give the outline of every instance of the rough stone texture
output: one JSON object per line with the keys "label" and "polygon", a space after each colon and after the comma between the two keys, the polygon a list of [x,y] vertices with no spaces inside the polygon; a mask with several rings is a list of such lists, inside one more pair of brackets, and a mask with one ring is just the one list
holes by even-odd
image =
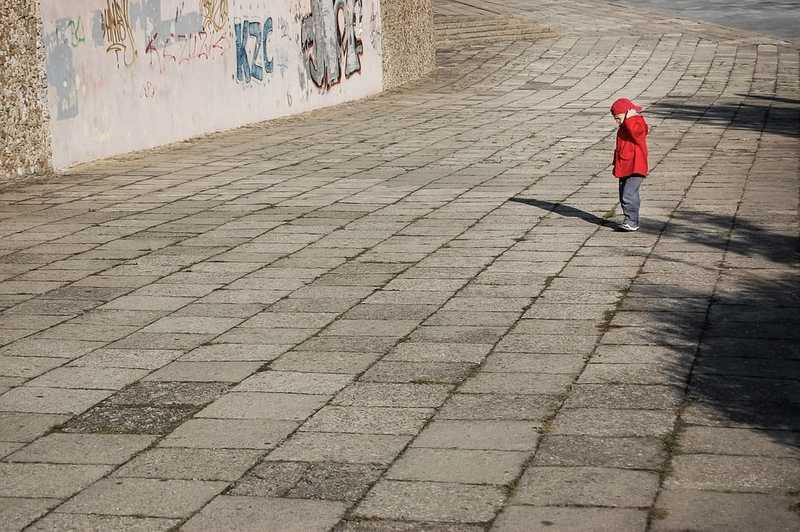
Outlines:
{"label": "rough stone texture", "polygon": [[797,498],[750,493],[725,493],[703,492],[692,490],[667,490],[660,494],[657,503],[656,518],[653,522],[651,530],[659,532],[673,532],[689,530],[703,530],[725,532],[750,532],[759,530],[781,532],[797,531],[800,526],[800,514],[796,512]]}
{"label": "rough stone texture", "polygon": [[436,66],[432,0],[383,0],[381,4],[381,12],[384,56],[384,89],[390,89],[420,78]]}
{"label": "rough stone texture", "polygon": [[607,508],[565,508],[512,506],[500,515],[491,528],[492,532],[527,532],[533,529],[570,531],[568,532],[644,532],[646,528],[647,514],[643,511],[629,509]]}
{"label": "rough stone texture", "polygon": [[181,530],[198,532],[212,530],[258,530],[264,532],[324,532],[330,530],[344,514],[345,506],[341,503],[329,501],[315,501],[284,499],[272,499],[257,497],[242,497],[222,496],[216,498],[198,514],[191,519],[183,526]]}
{"label": "rough stone texture", "polygon": [[49,169],[49,151],[48,116],[46,100],[46,82],[44,70],[44,52],[41,40],[41,23],[38,0],[4,0],[0,6],[0,65],[0,119],[0,185],[25,175],[41,173]]}

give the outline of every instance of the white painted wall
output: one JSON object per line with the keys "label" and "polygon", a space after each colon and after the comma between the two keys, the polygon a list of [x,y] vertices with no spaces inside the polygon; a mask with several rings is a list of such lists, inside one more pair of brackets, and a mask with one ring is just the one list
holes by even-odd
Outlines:
{"label": "white painted wall", "polygon": [[[340,103],[378,93],[383,86],[382,41],[379,0],[41,0],[47,61],[48,91],[54,168],[62,169],[76,163],[152,147],[211,132]],[[237,45],[237,27],[243,28],[242,48]],[[247,69],[236,57],[247,57]],[[273,30],[264,31],[270,20]]]}

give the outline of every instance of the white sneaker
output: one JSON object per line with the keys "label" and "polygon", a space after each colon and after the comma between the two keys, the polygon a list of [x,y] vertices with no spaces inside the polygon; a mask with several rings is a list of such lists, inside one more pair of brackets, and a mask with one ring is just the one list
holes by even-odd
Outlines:
{"label": "white sneaker", "polygon": [[626,222],[619,226],[621,230],[629,232],[633,232],[638,231],[639,227],[638,225],[633,225],[628,222]]}

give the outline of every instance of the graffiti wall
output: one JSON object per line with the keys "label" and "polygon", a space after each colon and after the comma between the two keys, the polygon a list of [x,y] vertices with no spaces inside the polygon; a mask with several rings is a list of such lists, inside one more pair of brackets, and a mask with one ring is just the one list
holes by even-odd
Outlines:
{"label": "graffiti wall", "polygon": [[53,164],[57,169],[84,161],[169,143],[201,134],[353,100],[380,92],[383,87],[383,51],[379,0],[70,0],[41,0],[48,89]]}

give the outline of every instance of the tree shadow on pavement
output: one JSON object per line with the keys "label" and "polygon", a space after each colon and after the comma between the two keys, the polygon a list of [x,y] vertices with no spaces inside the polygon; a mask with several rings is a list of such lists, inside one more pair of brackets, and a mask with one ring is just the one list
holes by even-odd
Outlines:
{"label": "tree shadow on pavement", "polygon": [[[800,448],[800,267],[800,252],[796,228],[787,221],[784,234],[739,217],[684,210],[675,212],[642,274],[634,282],[627,297],[636,298],[633,307],[641,311],[652,305],[653,317],[639,333],[649,343],[675,346],[671,360],[664,366],[668,383],[685,383],[688,368],[693,367],[688,389],[688,399],[682,418],[685,423],[709,426],[755,428],[782,446]],[[697,344],[698,350],[686,348]]]}
{"label": "tree shadow on pavement", "polygon": [[[685,382],[688,368],[693,366],[682,420],[685,424],[718,427],[750,428],[766,431],[765,435],[782,446],[800,448],[800,273],[787,270],[769,275],[746,273],[741,270],[730,274],[724,273],[706,314],[677,310],[663,313],[645,334],[652,338],[652,344],[664,343],[675,346],[675,356],[664,367],[668,381],[674,384]],[[674,301],[692,301],[708,295],[704,292],[675,286],[667,288],[673,294],[665,298],[665,285],[635,285],[637,296],[650,299],[657,308],[666,299]],[[700,336],[697,352],[683,348],[696,342]]]}
{"label": "tree shadow on pavement", "polygon": [[773,96],[758,95],[752,94],[738,93],[737,96],[745,97],[746,98],[764,100],[777,102],[784,103],[792,105],[800,105],[800,100],[796,99]]}
{"label": "tree shadow on pavement", "polygon": [[[705,426],[753,428],[784,447],[800,448],[800,241],[792,221],[772,216],[770,221],[788,229],[782,233],[739,216],[684,210],[675,210],[667,225],[648,226],[645,219],[641,232],[662,232],[662,237],[647,262],[652,267],[636,278],[617,315],[630,311],[650,315],[645,324],[612,325],[607,349],[630,347],[629,341],[644,351],[660,346],[667,355],[659,365],[667,383],[683,387],[689,378],[688,396],[682,419],[685,423]],[[582,219],[601,226],[614,225],[611,221],[563,204],[529,198],[514,197],[510,201],[537,207],[560,215]]]}
{"label": "tree shadow on pavement", "polygon": [[590,213],[565,204],[546,201],[532,198],[512,197],[509,201],[533,206],[562,216],[581,219],[596,225],[606,227],[613,227],[616,225],[610,220],[602,218]]}
{"label": "tree shadow on pavement", "polygon": [[799,263],[800,240],[795,229],[791,234],[771,231],[764,227],[740,217],[735,220],[735,232],[732,237],[729,233],[734,223],[733,216],[691,210],[674,211],[669,223],[669,236],[673,238],[678,237],[688,242],[701,244],[715,250],[726,251],[731,255],[777,264]]}
{"label": "tree shadow on pavement", "polygon": [[647,113],[654,116],[673,120],[696,121],[703,123],[709,123],[734,129],[762,131],[768,133],[794,137],[800,136],[800,107],[791,107],[779,104],[775,105],[766,104],[762,105],[742,104],[697,105],[677,102],[673,103],[665,99],[647,108]]}

